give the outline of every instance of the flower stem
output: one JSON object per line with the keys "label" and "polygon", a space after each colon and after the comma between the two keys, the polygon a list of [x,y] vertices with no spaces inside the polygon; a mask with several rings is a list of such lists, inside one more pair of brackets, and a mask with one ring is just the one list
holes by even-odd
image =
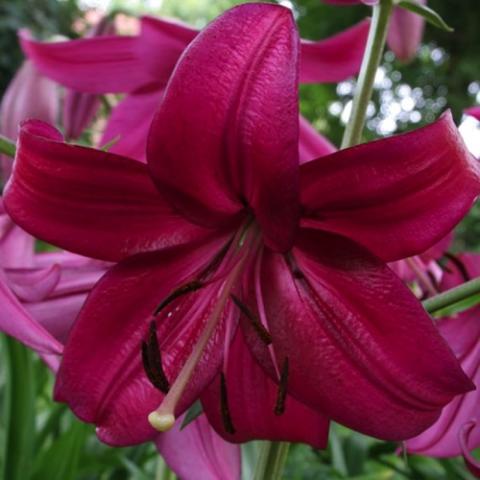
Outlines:
{"label": "flower stem", "polygon": [[457,287],[453,288],[426,300],[423,303],[425,310],[431,314],[434,313],[463,301],[473,296],[480,294],[480,277],[469,281]]}
{"label": "flower stem", "polygon": [[347,148],[360,143],[368,105],[371,100],[375,76],[380,63],[386,40],[388,26],[393,6],[393,0],[380,0],[379,4],[374,7],[372,22],[370,28],[366,49],[359,76],[353,103],[351,116],[345,130],[342,142],[342,148]]}
{"label": "flower stem", "polygon": [[15,156],[16,148],[15,143],[10,140],[4,136],[0,135],[0,154],[4,154],[13,158]]}
{"label": "flower stem", "polygon": [[286,442],[265,442],[262,448],[255,470],[254,480],[280,480],[287,458],[290,444]]}

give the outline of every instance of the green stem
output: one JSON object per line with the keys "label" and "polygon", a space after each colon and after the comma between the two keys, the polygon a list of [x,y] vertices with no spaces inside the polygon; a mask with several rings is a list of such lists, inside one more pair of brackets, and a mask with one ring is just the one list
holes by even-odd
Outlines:
{"label": "green stem", "polygon": [[265,442],[260,453],[260,456],[256,466],[254,480],[280,480],[287,458],[290,444],[285,442]]}
{"label": "green stem", "polygon": [[16,148],[15,143],[10,140],[2,135],[0,135],[0,153],[9,156],[13,158],[15,156]]}
{"label": "green stem", "polygon": [[431,314],[458,303],[480,293],[480,277],[469,281],[459,286],[444,292],[426,300],[423,303],[425,310]]}
{"label": "green stem", "polygon": [[372,96],[373,86],[376,73],[380,63],[386,40],[388,25],[393,6],[393,0],[380,0],[379,4],[374,7],[372,22],[370,28],[366,49],[359,76],[350,118],[345,130],[342,142],[342,148],[350,147],[360,143],[366,116],[367,108]]}

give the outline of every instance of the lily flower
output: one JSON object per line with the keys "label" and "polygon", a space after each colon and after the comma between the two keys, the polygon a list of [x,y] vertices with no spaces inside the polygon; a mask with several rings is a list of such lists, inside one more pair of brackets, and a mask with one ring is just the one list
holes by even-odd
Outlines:
{"label": "lily flower", "polygon": [[[17,72],[7,88],[0,105],[0,133],[11,140],[16,140],[20,123],[27,118],[36,118],[53,124],[57,123],[59,112],[59,101],[56,83],[38,72],[33,62],[26,60]],[[11,173],[12,158],[0,154],[0,181],[5,182]],[[30,94],[34,91],[35,95]]]}
{"label": "lily flower", "polygon": [[[76,90],[67,89],[65,93],[63,105],[63,128],[66,139],[78,139],[87,127],[92,121],[100,105],[100,96],[96,94],[80,92]],[[103,36],[115,35],[115,28],[114,24],[109,17],[102,17],[88,32],[85,38],[93,38]]]}
{"label": "lily flower", "polygon": [[[440,332],[450,345],[465,371],[476,385],[476,390],[457,397],[444,408],[438,420],[428,429],[418,436],[406,442],[408,452],[437,457],[451,457],[463,454],[468,464],[473,466],[475,462],[468,451],[480,447],[480,425],[477,421],[480,403],[480,308],[476,307],[453,317],[441,319],[437,324]],[[443,278],[440,287],[441,291],[447,290],[472,279],[480,276],[480,256],[473,254],[461,254],[450,257],[450,261],[445,265]]]}
{"label": "lily flower", "polygon": [[112,445],[130,445],[156,438],[157,432],[172,428],[176,419],[201,396],[207,417],[223,438],[233,442],[254,438],[303,441],[317,447],[325,445],[329,418],[362,432],[385,439],[399,440],[413,437],[434,423],[447,403],[473,386],[417,299],[385,263],[423,252],[444,236],[465,214],[480,191],[479,167],[465,147],[449,114],[418,131],[350,148],[299,165],[298,78],[300,44],[293,17],[288,9],[277,5],[252,3],[230,9],[209,25],[190,44],[175,69],[148,134],[147,165],[113,153],[66,144],[57,130],[41,121],[28,121],[22,125],[13,175],[6,188],[5,205],[12,218],[34,235],[63,248],[99,259],[118,262],[94,287],[69,334],[55,388],[56,399],[67,403],[81,419],[96,424],[99,438]]}
{"label": "lily flower", "polygon": [[[20,40],[24,52],[45,75],[61,84],[80,92],[89,92],[94,94],[117,93],[127,93],[126,97],[113,111],[99,145],[105,145],[115,140],[110,151],[145,161],[147,134],[155,112],[161,102],[166,84],[180,56],[187,46],[198,34],[198,30],[184,24],[154,17],[143,17],[141,21],[141,33],[137,36],[108,36],[53,43],[44,43],[33,40],[25,31],[20,33]],[[357,25],[330,38],[315,42],[302,39],[301,48],[300,81],[304,83],[324,83],[341,81],[359,72],[368,34],[369,20],[365,20]],[[301,156],[311,153],[308,149],[314,134],[306,121],[301,120],[301,138],[305,137],[306,148],[300,141]],[[324,152],[317,152],[311,159]],[[321,136],[316,142],[322,144]]]}
{"label": "lily flower", "polygon": [[[407,62],[413,59],[422,40],[425,24],[423,17],[414,13],[399,7],[394,7],[390,22],[387,40],[389,46],[399,60]],[[323,0],[325,3],[343,5],[364,4],[372,6],[378,4],[378,0]],[[418,4],[426,5],[427,0],[417,0]]]}

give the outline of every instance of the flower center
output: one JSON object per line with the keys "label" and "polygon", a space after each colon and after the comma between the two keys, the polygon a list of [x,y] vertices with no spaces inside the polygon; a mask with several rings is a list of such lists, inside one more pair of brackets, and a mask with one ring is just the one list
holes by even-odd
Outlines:
{"label": "flower center", "polygon": [[[166,395],[158,408],[149,414],[148,419],[153,428],[161,432],[169,430],[175,423],[175,409],[193,375],[194,371],[202,356],[209,341],[223,317],[223,313],[228,301],[240,301],[232,294],[247,265],[252,258],[260,241],[259,229],[253,224],[247,224],[235,237],[231,246],[222,263],[226,263],[228,271],[224,277],[220,265],[221,284],[219,288],[217,300],[194,347],[171,387],[162,369],[155,324],[151,325],[147,340],[142,345],[142,358],[146,373],[152,384]],[[178,288],[162,301],[155,311],[156,316],[164,307],[182,295],[198,290],[204,286],[203,282],[195,280]],[[262,334],[268,335],[267,331]]]}

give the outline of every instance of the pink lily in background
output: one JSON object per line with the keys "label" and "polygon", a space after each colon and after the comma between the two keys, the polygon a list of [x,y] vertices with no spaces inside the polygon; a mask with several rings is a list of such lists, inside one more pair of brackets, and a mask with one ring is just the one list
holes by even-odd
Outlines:
{"label": "pink lily in background", "polygon": [[[376,437],[401,440],[418,434],[437,420],[443,406],[473,386],[417,300],[384,263],[423,252],[446,234],[468,210],[480,190],[478,165],[465,148],[449,114],[415,132],[354,147],[299,165],[298,84],[299,39],[290,10],[272,4],[247,4],[227,11],[195,38],[177,65],[150,130],[147,155],[148,165],[112,153],[65,144],[57,130],[39,121],[26,122],[22,128],[13,175],[6,189],[5,205],[15,221],[40,238],[67,249],[104,260],[120,262],[103,277],[91,293],[68,338],[56,386],[56,399],[67,402],[80,419],[97,424],[99,439],[114,445],[129,445],[157,438],[157,430],[166,430],[200,396],[206,413],[219,434],[230,441],[263,438],[303,441],[317,447],[325,446],[329,418]],[[214,382],[214,392],[204,390]],[[281,430],[271,426],[283,421]]]}
{"label": "pink lily in background", "polygon": [[[437,457],[450,457],[463,454],[466,461],[474,473],[474,468],[480,468],[468,451],[480,447],[480,425],[478,421],[480,409],[480,308],[476,307],[453,317],[441,319],[437,324],[440,332],[450,345],[465,371],[476,385],[476,390],[457,397],[443,409],[441,416],[431,427],[417,437],[406,442],[408,452]],[[447,290],[467,281],[480,276],[480,256],[473,254],[462,254],[451,257],[450,261],[444,266],[444,274],[440,287],[441,291]]]}
{"label": "pink lily in background", "polygon": [[[16,140],[20,123],[27,118],[36,118],[53,124],[57,124],[59,113],[59,100],[56,83],[39,73],[33,62],[26,60],[20,68],[6,90],[0,105],[0,133],[11,140]],[[12,159],[0,154],[1,165],[0,166],[1,172],[0,180],[5,183],[11,172]]]}
{"label": "pink lily in background", "polygon": [[[127,93],[126,97],[114,110],[99,145],[104,145],[116,139],[110,151],[145,161],[146,143],[147,134],[154,114],[162,99],[165,87],[178,59],[187,46],[197,35],[198,31],[184,24],[153,17],[143,17],[141,21],[141,33],[137,36],[111,36],[62,42],[44,43],[33,40],[26,32],[21,32],[20,39],[24,52],[44,74],[63,85],[79,91],[97,94],[114,93]],[[367,20],[339,34],[318,42],[303,40],[301,46],[300,81],[304,83],[321,83],[341,81],[355,74],[359,71],[368,33],[369,21]],[[301,160],[311,159],[328,152],[323,150],[312,152],[311,147],[317,145],[321,148],[328,143],[311,128],[305,120],[300,119],[301,138],[300,147]]]}
{"label": "pink lily in background", "polygon": [[[387,40],[389,46],[399,60],[406,62],[412,60],[415,56],[422,39],[425,26],[425,22],[423,18],[418,15],[399,7],[394,7],[390,22]],[[345,5],[364,4],[373,6],[378,3],[378,0],[322,0],[326,3],[341,5]],[[418,4],[426,5],[427,0],[417,0]]]}
{"label": "pink lily in background", "polygon": [[[67,89],[65,93],[63,104],[63,128],[66,139],[78,139],[87,127],[90,125],[96,114],[100,105],[100,96],[96,94],[86,93],[72,89]],[[115,34],[115,26],[112,20],[108,17],[104,17],[99,21],[90,29],[85,38],[94,38],[104,36],[110,36]],[[32,118],[38,118],[33,115]]]}

